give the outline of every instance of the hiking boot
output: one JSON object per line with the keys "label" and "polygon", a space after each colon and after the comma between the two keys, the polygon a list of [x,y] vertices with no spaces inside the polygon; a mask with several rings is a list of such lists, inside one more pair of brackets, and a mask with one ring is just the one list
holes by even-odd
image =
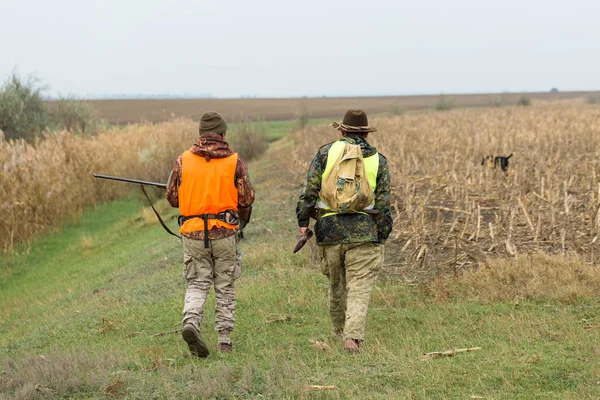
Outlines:
{"label": "hiking boot", "polygon": [[218,351],[223,352],[231,352],[233,348],[233,346],[231,342],[229,343],[218,343],[217,348]]}
{"label": "hiking boot", "polygon": [[348,353],[357,353],[361,351],[361,342],[358,340],[349,338],[344,340],[344,350]]}
{"label": "hiking boot", "polygon": [[182,330],[182,336],[185,341],[188,345],[190,352],[197,357],[206,358],[209,354],[208,348],[201,338],[200,333],[194,326],[190,324],[186,324]]}

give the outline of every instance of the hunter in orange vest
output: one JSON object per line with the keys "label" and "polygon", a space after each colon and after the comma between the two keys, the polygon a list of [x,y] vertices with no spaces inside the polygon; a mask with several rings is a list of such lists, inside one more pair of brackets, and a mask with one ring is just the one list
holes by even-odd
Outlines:
{"label": "hunter in orange vest", "polygon": [[236,306],[235,281],[241,274],[241,258],[237,247],[239,224],[249,222],[251,208],[255,195],[246,165],[237,153],[233,152],[225,140],[227,125],[222,116],[212,110],[202,116],[200,123],[200,137],[194,145],[177,159],[168,182],[167,198],[171,206],[180,208],[179,222],[184,252],[184,276],[188,284],[185,297],[182,335],[193,355],[200,357],[208,357],[209,351],[200,334],[200,326],[203,316],[204,306],[210,287],[214,285],[216,300],[215,320],[219,338],[217,349],[223,351],[232,351],[231,333],[234,327]]}

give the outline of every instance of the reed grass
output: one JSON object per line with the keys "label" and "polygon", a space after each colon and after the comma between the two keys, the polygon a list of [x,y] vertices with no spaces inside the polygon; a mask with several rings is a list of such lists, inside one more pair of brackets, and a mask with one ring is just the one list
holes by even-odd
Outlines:
{"label": "reed grass", "polygon": [[60,226],[64,219],[78,215],[84,207],[101,202],[122,197],[132,185],[93,179],[93,173],[101,173],[154,181],[165,182],[177,156],[191,145],[197,139],[197,127],[192,120],[176,119],[158,125],[147,124],[133,125],[122,128],[111,128],[91,137],[83,137],[67,132],[48,134],[32,143],[21,140],[8,141],[0,140],[0,222],[0,250],[5,251],[12,249],[16,243],[22,242],[51,228]]}

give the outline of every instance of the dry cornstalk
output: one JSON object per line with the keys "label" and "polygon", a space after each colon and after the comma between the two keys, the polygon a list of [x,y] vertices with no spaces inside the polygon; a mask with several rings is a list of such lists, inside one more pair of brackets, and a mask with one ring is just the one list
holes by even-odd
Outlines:
{"label": "dry cornstalk", "polygon": [[548,203],[549,203],[549,200],[548,200],[542,196],[536,193],[537,192],[532,192],[534,196],[535,196],[540,199]]}
{"label": "dry cornstalk", "polygon": [[510,238],[510,236],[505,242],[505,246],[508,254],[512,256],[515,256],[516,254],[516,249],[514,245],[511,243]]}
{"label": "dry cornstalk", "polygon": [[535,232],[534,238],[534,242],[536,242],[540,235],[541,229],[541,219],[542,221],[541,213],[538,213],[538,217],[537,226]]}
{"label": "dry cornstalk", "polygon": [[481,208],[479,204],[477,206],[477,227],[475,241],[478,241],[480,232],[481,224]]}
{"label": "dry cornstalk", "polygon": [[279,316],[271,318],[266,321],[268,323],[278,323],[290,321],[292,318],[292,316],[288,315],[282,315],[284,316]]}
{"label": "dry cornstalk", "polygon": [[312,346],[313,347],[319,350],[326,351],[330,351],[332,350],[330,346],[325,342],[321,342],[317,340],[313,339],[312,339],[308,341],[310,342]]}
{"label": "dry cornstalk", "polygon": [[593,222],[594,220],[594,224],[596,228],[596,229],[600,230],[600,207],[599,205],[597,210]]}
{"label": "dry cornstalk", "polygon": [[440,265],[449,266],[454,265],[456,266],[461,261],[468,259],[468,254],[464,253],[460,253],[462,254],[457,254],[454,256],[444,261],[440,262]]}
{"label": "dry cornstalk", "polygon": [[171,334],[176,334],[181,332],[183,330],[181,329],[176,329],[176,330],[161,332],[153,334],[152,337],[157,337],[166,335]]}
{"label": "dry cornstalk", "polygon": [[543,176],[541,179],[541,197],[544,198],[545,198],[545,181]]}
{"label": "dry cornstalk", "polygon": [[569,205],[570,195],[568,194],[567,187],[567,183],[565,180],[564,185],[564,200],[565,214],[569,214],[570,209]]}
{"label": "dry cornstalk", "polygon": [[454,209],[446,207],[440,206],[426,206],[426,208],[433,209],[437,210],[450,212],[457,213],[469,214],[469,212],[462,210],[458,209]]}
{"label": "dry cornstalk", "polygon": [[455,235],[454,252],[454,263],[452,264],[453,266],[453,274],[455,278],[457,276],[457,272],[458,254],[458,239]]}
{"label": "dry cornstalk", "polygon": [[417,261],[421,259],[422,256],[423,258],[427,251],[427,246],[426,244],[422,244],[420,248],[416,257],[416,259]]}
{"label": "dry cornstalk", "polygon": [[454,220],[442,245],[442,247],[445,247],[456,225],[458,221],[459,220],[455,218]]}
{"label": "dry cornstalk", "polygon": [[471,214],[467,214],[467,217],[466,217],[464,226],[462,231],[460,235],[461,240],[463,238],[465,233],[467,229]]}
{"label": "dry cornstalk", "polygon": [[524,205],[520,197],[518,197],[518,201],[525,217],[528,224],[531,230],[531,231],[535,233],[535,229],[530,218]]}
{"label": "dry cornstalk", "polygon": [[470,348],[454,349],[438,352],[426,353],[420,356],[418,360],[424,361],[444,357],[451,357],[459,353],[470,352],[474,351],[481,350],[481,347],[474,347]]}
{"label": "dry cornstalk", "polygon": [[332,385],[308,385],[304,387],[305,392],[306,391],[310,391],[327,390],[333,390],[337,389],[337,387]]}
{"label": "dry cornstalk", "polygon": [[403,254],[406,250],[410,244],[411,243],[411,239],[409,239],[405,244],[400,251],[400,254]]}
{"label": "dry cornstalk", "polygon": [[51,393],[55,391],[56,390],[51,389],[46,386],[42,384],[36,384],[34,388],[35,388],[36,391],[44,393]]}

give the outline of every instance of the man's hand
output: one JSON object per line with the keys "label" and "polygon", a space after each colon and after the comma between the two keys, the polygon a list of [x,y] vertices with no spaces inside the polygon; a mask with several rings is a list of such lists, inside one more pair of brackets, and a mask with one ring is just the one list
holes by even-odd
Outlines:
{"label": "man's hand", "polygon": [[293,250],[293,253],[295,253],[302,249],[308,240],[313,236],[313,232],[307,227],[300,227],[299,230],[301,237],[297,243]]}

